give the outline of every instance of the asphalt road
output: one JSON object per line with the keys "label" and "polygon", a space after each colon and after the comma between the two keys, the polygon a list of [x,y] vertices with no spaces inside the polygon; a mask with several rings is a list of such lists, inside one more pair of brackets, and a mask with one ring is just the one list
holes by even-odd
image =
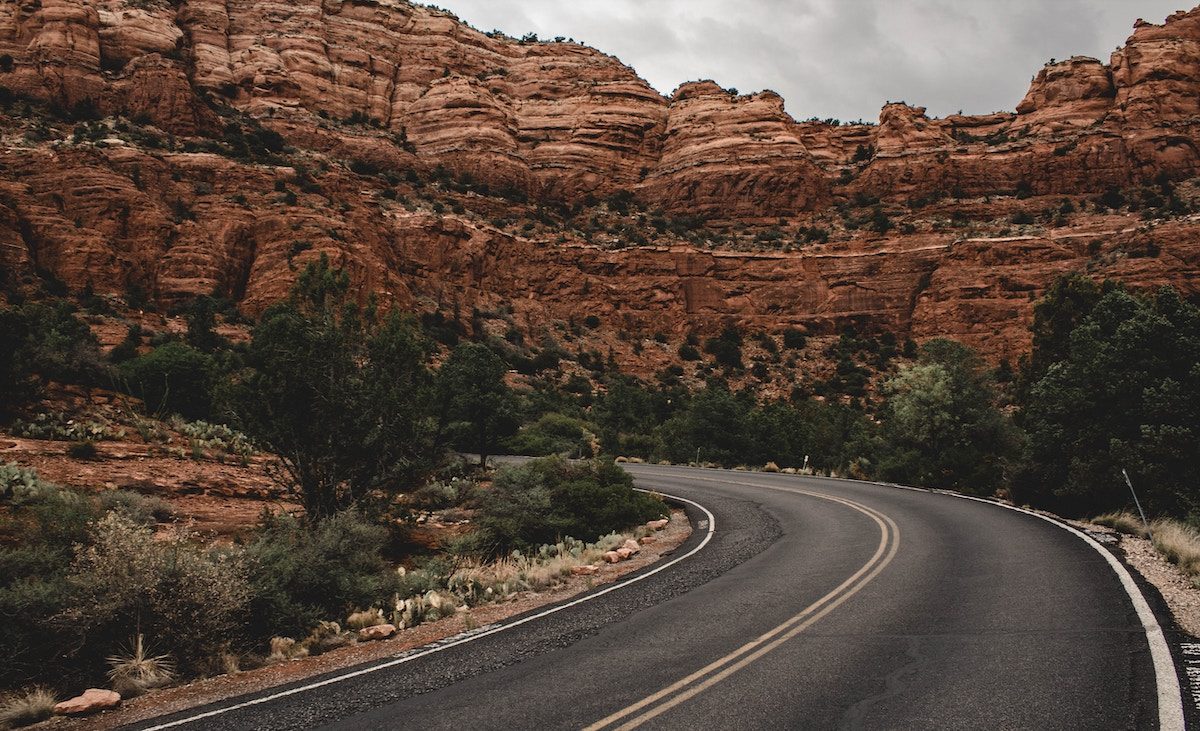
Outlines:
{"label": "asphalt road", "polygon": [[[382,669],[271,700],[233,699],[240,707],[175,727],[212,729],[394,729],[660,728],[679,729],[1135,729],[1158,727],[1157,689],[1149,642],[1134,605],[1104,556],[1074,535],[1034,516],[947,495],[818,478],[630,465],[639,485],[694,500],[710,511],[716,527],[704,548],[650,578],[531,622]],[[687,554],[707,537],[706,522],[675,555]],[[194,712],[143,724],[141,728],[194,716]],[[693,522],[710,520],[698,508],[691,508]]]}

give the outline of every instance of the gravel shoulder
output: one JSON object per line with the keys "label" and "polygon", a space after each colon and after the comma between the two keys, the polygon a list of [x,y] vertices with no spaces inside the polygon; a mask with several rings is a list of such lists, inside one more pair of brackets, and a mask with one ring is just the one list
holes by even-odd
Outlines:
{"label": "gravel shoulder", "polygon": [[1074,525],[1090,533],[1111,536],[1122,550],[1126,564],[1133,569],[1160,593],[1179,628],[1193,637],[1200,637],[1200,589],[1179,569],[1164,558],[1153,546],[1150,540],[1118,532],[1108,527],[1085,522],[1069,521]]}

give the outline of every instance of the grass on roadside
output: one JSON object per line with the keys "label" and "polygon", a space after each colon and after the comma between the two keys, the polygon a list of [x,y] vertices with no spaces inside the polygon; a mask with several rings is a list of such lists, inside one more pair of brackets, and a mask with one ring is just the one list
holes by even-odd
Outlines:
{"label": "grass on roadside", "polygon": [[1175,565],[1196,584],[1200,586],[1200,531],[1179,521],[1168,519],[1158,519],[1151,524],[1149,534],[1139,517],[1125,511],[1118,511],[1097,516],[1090,522],[1110,527],[1122,533],[1143,538],[1149,538],[1153,546],[1162,556]]}
{"label": "grass on roadside", "polygon": [[1195,582],[1200,578],[1200,532],[1191,527],[1173,520],[1157,520],[1152,527],[1152,542],[1156,549],[1168,560],[1176,565]]}
{"label": "grass on roadside", "polygon": [[10,696],[0,701],[0,729],[16,728],[31,725],[45,720],[51,717],[57,700],[52,692],[43,688],[34,688],[27,691]]}
{"label": "grass on roadside", "polygon": [[1112,528],[1119,532],[1144,538],[1147,537],[1145,526],[1139,517],[1124,511],[1116,511],[1097,516],[1090,522]]}

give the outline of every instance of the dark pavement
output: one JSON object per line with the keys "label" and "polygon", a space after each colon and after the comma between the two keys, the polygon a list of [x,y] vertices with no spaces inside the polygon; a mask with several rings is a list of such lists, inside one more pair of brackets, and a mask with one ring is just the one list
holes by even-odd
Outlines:
{"label": "dark pavement", "polygon": [[[703,550],[654,576],[541,619],[394,666],[176,726],[209,729],[389,729],[401,727],[479,729],[584,728],[608,718],[604,728],[635,727],[681,729],[737,728],[820,729],[1153,729],[1158,723],[1155,677],[1145,631],[1126,592],[1102,555],[1079,538],[1036,517],[947,495],[851,482],[766,474],[630,465],[640,486],[695,500],[714,514],[716,530]],[[703,539],[699,529],[675,554],[681,556]],[[195,711],[139,725],[141,729],[195,715]],[[693,508],[692,521],[707,519]]]}

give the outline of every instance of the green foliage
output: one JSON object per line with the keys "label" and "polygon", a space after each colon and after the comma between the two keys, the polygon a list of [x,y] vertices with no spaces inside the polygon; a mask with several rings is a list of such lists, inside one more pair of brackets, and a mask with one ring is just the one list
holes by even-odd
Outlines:
{"label": "green foliage", "polygon": [[632,478],[621,468],[609,461],[594,461],[575,465],[560,458],[550,457],[515,466],[504,467],[497,474],[493,487],[484,497],[477,520],[487,542],[500,552],[515,548],[525,549],[556,542],[559,538],[576,537],[587,541],[658,517],[667,511],[661,502],[632,488]]}
{"label": "green foliage", "polygon": [[718,337],[707,339],[703,350],[714,357],[717,363],[727,368],[738,369],[742,368],[742,335],[735,325],[728,325]]}
{"label": "green foliage", "polygon": [[377,323],[370,308],[364,310],[345,298],[349,280],[343,271],[331,269],[324,255],[319,263],[310,264],[302,274],[290,301],[271,307],[254,330],[247,358],[250,368],[240,375],[228,394],[241,430],[280,458],[287,484],[297,495],[311,520],[318,521],[373,498],[383,498],[419,483],[438,456],[433,444],[433,429],[429,418],[430,376],[424,364],[425,343],[411,321],[394,314]]}
{"label": "green foliage", "polygon": [[132,359],[138,355],[138,350],[142,343],[143,333],[141,326],[135,324],[129,328],[125,337],[122,341],[110,351],[109,356],[110,363],[119,364]]}
{"label": "green foliage", "polygon": [[990,495],[1003,479],[1005,462],[1014,456],[1019,445],[1018,435],[1003,414],[993,406],[995,395],[992,383],[982,361],[967,347],[949,340],[932,340],[923,346],[919,363],[904,368],[884,386],[888,399],[883,415],[882,435],[886,446],[878,472],[884,479],[911,484]]}
{"label": "green foliage", "polygon": [[663,456],[672,461],[686,463],[695,459],[699,447],[701,460],[730,466],[756,460],[757,449],[752,439],[752,415],[755,405],[753,398],[747,391],[736,395],[722,384],[709,384],[706,388],[694,395],[686,407],[665,421],[659,430]]}
{"label": "green foliage", "polygon": [[185,309],[184,315],[187,326],[186,340],[189,346],[203,352],[212,352],[225,344],[225,340],[215,333],[216,315],[217,308],[214,300],[210,297],[200,297],[189,303]]}
{"label": "green foliage", "polygon": [[37,414],[29,421],[17,419],[10,428],[13,434],[24,438],[67,441],[86,441],[119,440],[126,437],[125,429],[113,428],[109,422],[97,419],[71,418],[64,412],[43,412]]}
{"label": "green foliage", "polygon": [[69,577],[73,592],[71,603],[62,614],[80,644],[75,659],[85,667],[99,667],[116,646],[142,633],[152,638],[169,638],[173,657],[183,668],[196,669],[213,660],[223,643],[240,627],[242,612],[251,594],[245,570],[237,555],[208,550],[179,532],[166,541],[155,538],[153,531],[119,511],[108,513],[93,526],[89,544],[79,549]]}
{"label": "green foliage", "polygon": [[104,384],[109,378],[109,370],[99,352],[97,342],[86,324],[75,316],[76,306],[63,300],[54,300],[43,303],[27,303],[18,307],[0,308],[0,403],[7,407],[32,397],[38,391],[35,376],[44,381],[51,380],[88,385]]}
{"label": "green foliage", "polygon": [[876,206],[872,211],[870,219],[869,228],[873,231],[881,235],[885,234],[896,226],[881,206]]}
{"label": "green foliage", "polygon": [[128,490],[119,489],[102,492],[97,497],[97,503],[101,513],[118,512],[140,525],[153,526],[158,523],[170,521],[174,516],[174,510],[167,501],[157,497],[144,495]]}
{"label": "green foliage", "polygon": [[1154,514],[1183,517],[1200,511],[1195,485],[1200,484],[1200,467],[1195,458],[1200,430],[1200,308],[1183,301],[1174,290],[1167,288],[1143,298],[1112,286],[1089,305],[1096,292],[1084,287],[1084,296],[1048,298],[1038,310],[1048,333],[1070,332],[1064,339],[1035,338],[1034,369],[1022,401],[1021,421],[1029,435],[1027,461],[1013,492],[1021,500],[1072,515],[1094,514],[1124,508],[1131,502],[1120,469],[1126,468],[1146,508]]}
{"label": "green foliage", "polygon": [[503,360],[488,347],[478,343],[462,343],[455,348],[437,375],[437,397],[440,421],[455,443],[480,455],[482,465],[499,445],[502,438],[516,431],[516,397],[504,381],[507,367]]}
{"label": "green foliage", "polygon": [[186,422],[177,418],[172,420],[172,426],[191,441],[193,447],[245,458],[257,453],[254,445],[247,436],[223,424],[216,424],[203,421]]}
{"label": "green foliage", "polygon": [[801,350],[807,345],[807,338],[803,332],[794,328],[788,328],[783,333],[783,344],[786,349]]}
{"label": "green foliage", "polygon": [[64,668],[62,659],[74,644],[74,638],[50,622],[70,603],[72,592],[67,576],[74,556],[73,546],[88,541],[88,524],[96,515],[93,505],[81,495],[40,479],[35,471],[11,465],[0,466],[0,503],[6,507],[0,522],[0,531],[15,540],[0,547],[0,617],[0,652],[6,660],[0,664],[0,687],[14,687],[30,681],[60,681]]}
{"label": "green foliage", "polygon": [[555,413],[546,413],[531,424],[523,428],[507,440],[506,446],[509,453],[532,456],[545,456],[560,454],[571,457],[593,457],[590,433],[584,421]]}
{"label": "green foliage", "polygon": [[177,413],[191,419],[208,417],[213,412],[213,393],[218,377],[218,367],[213,357],[190,346],[179,342],[169,342],[149,352],[122,363],[120,369],[133,394],[141,398],[151,413]]}
{"label": "green foliage", "polygon": [[88,460],[95,459],[98,455],[98,451],[93,441],[83,441],[81,442],[75,442],[69,445],[67,449],[67,455],[75,459]]}
{"label": "green foliage", "polygon": [[265,514],[260,528],[245,548],[251,589],[249,636],[261,640],[276,636],[302,636],[324,619],[345,616],[356,608],[382,605],[398,589],[396,576],[382,556],[389,534],[382,526],[369,522],[358,511],[348,510],[332,516],[315,526],[306,525],[292,516]]}
{"label": "green foliage", "polygon": [[682,395],[667,391],[650,389],[635,379],[618,375],[609,379],[604,392],[597,400],[591,411],[591,420],[595,424],[603,453],[647,457],[654,444],[648,435],[672,412]]}
{"label": "green foliage", "polygon": [[1034,320],[1032,326],[1033,347],[1027,375],[1029,381],[1043,377],[1051,364],[1065,360],[1070,350],[1071,333],[1094,308],[1102,295],[1102,287],[1090,278],[1077,274],[1057,278],[1034,307]]}

